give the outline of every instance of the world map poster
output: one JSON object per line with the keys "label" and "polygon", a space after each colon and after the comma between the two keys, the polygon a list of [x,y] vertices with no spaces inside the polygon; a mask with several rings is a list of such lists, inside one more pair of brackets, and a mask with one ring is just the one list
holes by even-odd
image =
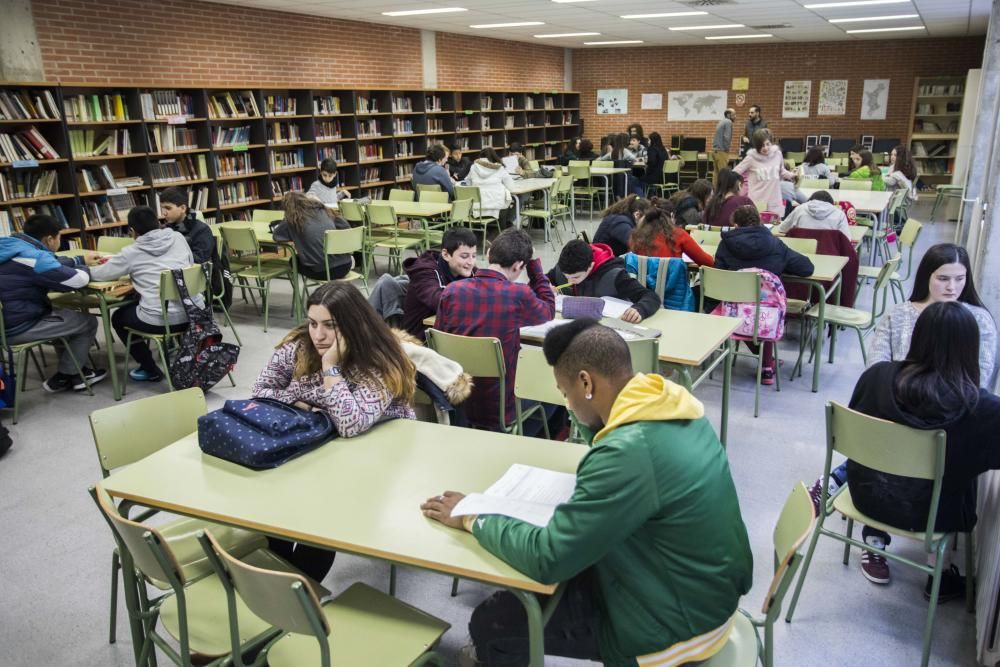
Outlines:
{"label": "world map poster", "polygon": [[674,91],[668,93],[668,122],[722,120],[725,111],[727,102],[727,90],[711,90],[709,91]]}

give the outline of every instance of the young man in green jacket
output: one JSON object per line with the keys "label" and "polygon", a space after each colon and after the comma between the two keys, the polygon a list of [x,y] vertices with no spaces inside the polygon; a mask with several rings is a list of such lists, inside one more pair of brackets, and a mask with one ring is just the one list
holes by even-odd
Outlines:
{"label": "young man in green jacket", "polygon": [[[560,388],[592,447],[579,463],[575,490],[569,501],[559,506],[544,529],[506,516],[451,517],[451,510],[464,495],[449,491],[422,504],[425,516],[473,533],[483,547],[540,583],[567,582],[565,593],[544,631],[546,654],[600,660],[606,665],[677,665],[707,659],[725,645],[739,598],[751,588],[752,555],[725,453],[705,415],[702,404],[685,389],[657,375],[633,375],[628,348],[618,333],[593,321],[577,320],[554,329],[545,338],[544,351]],[[528,664],[528,635],[523,607],[510,592],[500,592],[481,604],[473,613],[469,628],[480,664]]]}

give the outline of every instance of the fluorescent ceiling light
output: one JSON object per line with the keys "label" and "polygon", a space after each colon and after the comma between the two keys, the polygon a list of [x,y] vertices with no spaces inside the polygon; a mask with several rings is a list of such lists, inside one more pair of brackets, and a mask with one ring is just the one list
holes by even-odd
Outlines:
{"label": "fluorescent ceiling light", "polygon": [[511,23],[482,24],[470,25],[469,27],[475,29],[501,28],[505,28],[527,26],[533,26],[544,25],[544,22],[513,22]]}
{"label": "fluorescent ceiling light", "polygon": [[552,0],[553,2],[558,3],[566,3],[585,2],[596,1],[594,0]]}
{"label": "fluorescent ceiling light", "polygon": [[828,21],[833,24],[859,22],[864,22],[886,20],[893,20],[904,19],[919,18],[919,14],[903,14],[899,15],[877,16],[867,17],[836,19],[832,19]]}
{"label": "fluorescent ceiling light", "polygon": [[609,45],[632,44],[640,44],[644,42],[641,40],[619,40],[615,41],[606,41],[588,42],[584,42],[584,45]]}
{"label": "fluorescent ceiling light", "polygon": [[910,3],[910,0],[860,0],[862,1],[839,2],[835,2],[815,4],[808,4],[803,6],[808,9],[821,9],[830,8],[853,7],[870,6],[892,4]]}
{"label": "fluorescent ceiling light", "polygon": [[533,36],[536,38],[560,38],[584,36],[597,36],[601,34],[597,32],[580,32],[578,33],[569,33],[547,34],[539,34]]}
{"label": "fluorescent ceiling light", "polygon": [[428,14],[434,14],[460,12],[468,11],[468,9],[456,7],[447,7],[443,8],[435,8],[415,10],[409,10],[382,12],[382,15],[394,17],[405,16]]}
{"label": "fluorescent ceiling light", "polygon": [[886,32],[903,31],[924,30],[924,26],[911,26],[907,27],[878,28],[870,29],[862,29],[848,30],[845,32],[849,34],[866,33]]}
{"label": "fluorescent ceiling light", "polygon": [[619,18],[626,19],[660,18],[694,16],[707,15],[709,12],[701,11],[691,11],[687,12],[652,13],[623,15]]}
{"label": "fluorescent ceiling light", "polygon": [[771,34],[762,33],[760,34],[734,35],[718,36],[706,36],[705,40],[719,40],[742,39],[767,38],[774,36]]}
{"label": "fluorescent ceiling light", "polygon": [[680,31],[703,30],[718,29],[741,28],[747,27],[742,24],[718,24],[716,25],[686,26],[678,27],[670,27],[669,31]]}

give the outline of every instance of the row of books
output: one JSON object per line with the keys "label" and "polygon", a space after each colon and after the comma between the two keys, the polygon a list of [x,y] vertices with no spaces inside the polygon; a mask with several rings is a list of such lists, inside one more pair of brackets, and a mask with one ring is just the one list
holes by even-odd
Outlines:
{"label": "row of books", "polygon": [[425,96],[425,110],[429,112],[438,112],[442,111],[442,106],[441,97],[437,96]]}
{"label": "row of books", "polygon": [[90,121],[98,122],[130,120],[128,108],[124,96],[118,93],[112,94],[102,94],[80,95],[65,97],[63,101],[64,113],[67,121],[85,122]]}
{"label": "row of books", "polygon": [[272,179],[272,194],[276,197],[283,197],[286,193],[294,191],[300,193],[303,189],[303,180],[301,176],[297,175],[290,175],[288,176],[282,176]]}
{"label": "row of books", "polygon": [[80,192],[91,192],[126,187],[118,183],[115,177],[107,165],[98,165],[100,166],[84,167],[77,169],[77,180]]}
{"label": "row of books", "polygon": [[381,128],[381,122],[376,119],[372,119],[368,120],[358,120],[358,137],[373,137],[382,135]]}
{"label": "row of books", "polygon": [[415,155],[415,142],[412,140],[400,140],[396,142],[396,158],[411,157]]}
{"label": "row of books", "polygon": [[211,117],[217,119],[251,117],[260,117],[260,113],[253,92],[249,90],[234,92],[223,92],[210,95],[209,100],[209,113]]}
{"label": "row of books", "polygon": [[36,91],[18,90],[0,91],[0,119],[7,120],[48,119],[57,119],[61,118],[55,98],[49,90]]}
{"label": "row of books", "polygon": [[269,95],[264,97],[265,109],[266,115],[293,115],[297,114],[297,101],[294,97],[283,95]]}
{"label": "row of books", "polygon": [[313,111],[314,115],[331,114],[338,114],[342,113],[341,109],[340,98],[335,96],[317,96],[313,98]]}
{"label": "row of books", "polygon": [[316,140],[327,139],[338,139],[342,138],[342,131],[341,124],[339,120],[333,121],[320,121],[316,122]]}
{"label": "row of books", "polygon": [[14,206],[0,210],[0,236],[8,236],[13,233],[22,232],[24,222],[31,216],[37,214],[49,215],[56,219],[62,228],[67,229],[69,225],[62,207],[57,204],[48,203],[25,206]]}
{"label": "row of books", "polygon": [[918,95],[923,96],[956,96],[964,94],[964,83],[957,83],[953,84],[926,84],[919,86]]}
{"label": "row of books", "polygon": [[207,179],[206,159],[204,153],[196,156],[187,155],[159,161],[151,162],[150,166],[154,185],[170,184],[194,180]]}
{"label": "row of books", "polygon": [[470,127],[469,118],[467,117],[458,117],[455,122],[455,131],[469,131]]}
{"label": "row of books", "polygon": [[319,147],[317,151],[317,157],[319,163],[328,158],[340,163],[346,161],[343,145],[336,145],[334,146],[327,146]]}
{"label": "row of books", "polygon": [[[203,210],[209,207],[209,186],[194,186],[187,191],[188,203],[189,208],[195,210]],[[153,209],[159,211],[160,209],[160,200],[158,191],[154,191],[153,197]]]}
{"label": "row of books", "polygon": [[0,162],[13,162],[27,160],[58,159],[60,156],[46,139],[35,127],[33,126],[19,132],[8,134],[0,133]]}
{"label": "row of books", "polygon": [[151,152],[170,152],[198,149],[197,130],[173,126],[155,125],[148,128],[150,147]]}
{"label": "row of books", "polygon": [[271,167],[272,171],[279,171],[284,169],[288,169],[305,167],[305,153],[304,149],[276,151],[271,152]]}
{"label": "row of books", "polygon": [[81,212],[84,228],[92,228],[97,226],[127,222],[128,211],[136,205],[130,194],[110,197],[105,196],[90,198],[82,202]]}
{"label": "row of books", "polygon": [[409,119],[395,118],[393,121],[393,134],[397,135],[406,134],[412,134],[414,131],[414,125],[413,120]]}
{"label": "row of books", "polygon": [[239,145],[250,143],[251,129],[249,125],[245,126],[221,127],[214,128],[211,142],[214,147]]}
{"label": "row of books", "polygon": [[382,181],[381,170],[379,167],[369,167],[361,170],[361,178],[360,182],[362,185],[370,183],[376,183]]}
{"label": "row of books", "polygon": [[357,113],[379,113],[378,100],[376,99],[370,98],[358,95],[357,100]]}
{"label": "row of books", "polygon": [[413,169],[413,164],[408,163],[396,165],[396,170],[397,180],[400,180],[412,177]]}
{"label": "row of books", "polygon": [[268,143],[285,143],[301,141],[303,136],[299,125],[295,123],[279,122],[274,122],[268,125]]}
{"label": "row of books", "polygon": [[237,211],[222,212],[215,216],[206,217],[206,221],[210,224],[214,224],[218,222],[248,221],[252,221],[252,212],[249,210],[241,210]]}
{"label": "row of books", "polygon": [[161,119],[175,116],[196,117],[194,99],[190,94],[179,93],[175,90],[160,90],[140,94],[140,106],[143,118],[147,120]]}
{"label": "row of books", "polygon": [[922,141],[913,141],[912,148],[914,157],[927,157],[946,156],[949,154],[950,144],[946,142],[942,142],[933,144],[929,147]]}
{"label": "row of books", "polygon": [[84,130],[68,130],[71,152],[76,157],[84,157],[104,155],[120,155],[132,153],[132,147],[130,134],[127,128],[106,131]]}
{"label": "row of books", "polygon": [[379,187],[367,188],[364,193],[366,197],[367,196],[371,199],[376,200],[380,200],[385,199],[385,195],[386,191],[384,186]]}
{"label": "row of books", "polygon": [[359,148],[359,161],[383,159],[383,148],[381,144],[362,144]]}
{"label": "row of books", "polygon": [[959,129],[959,123],[956,121],[950,123],[945,126],[936,122],[918,119],[915,123],[915,131],[929,133],[957,133]]}
{"label": "row of books", "polygon": [[244,174],[253,173],[254,169],[250,154],[246,153],[236,153],[222,156],[218,155],[213,156],[215,164],[216,172],[218,176],[234,176]]}
{"label": "row of books", "polygon": [[258,183],[254,180],[248,180],[246,181],[237,181],[229,183],[219,184],[218,189],[218,197],[220,206],[253,201],[260,199]]}
{"label": "row of books", "polygon": [[0,201],[44,196],[59,193],[57,172],[53,170],[35,171],[15,170],[8,174],[0,170]]}
{"label": "row of books", "polygon": [[444,119],[436,118],[427,118],[427,133],[441,133],[445,132]]}
{"label": "row of books", "polygon": [[414,111],[412,99],[408,97],[392,97],[392,112],[412,112]]}

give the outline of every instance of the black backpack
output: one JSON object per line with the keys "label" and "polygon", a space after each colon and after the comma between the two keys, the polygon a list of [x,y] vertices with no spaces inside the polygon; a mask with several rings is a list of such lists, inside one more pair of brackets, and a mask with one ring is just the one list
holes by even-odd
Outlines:
{"label": "black backpack", "polygon": [[[222,341],[222,333],[213,318],[210,301],[203,308],[196,305],[188,292],[184,281],[182,269],[173,269],[172,274],[183,306],[189,321],[188,329],[181,335],[178,348],[169,367],[170,379],[175,389],[199,387],[206,392],[234,369],[241,347]],[[211,263],[206,263],[201,266],[207,282],[211,286]]]}

